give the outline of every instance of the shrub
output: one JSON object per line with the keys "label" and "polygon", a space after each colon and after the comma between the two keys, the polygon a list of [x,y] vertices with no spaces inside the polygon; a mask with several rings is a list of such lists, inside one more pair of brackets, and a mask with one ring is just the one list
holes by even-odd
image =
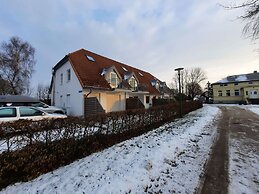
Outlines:
{"label": "shrub", "polygon": [[[84,119],[76,117],[69,117],[65,119],[59,119],[35,121],[24,120],[10,123],[2,123],[0,126],[0,140],[5,142],[8,149],[0,155],[0,189],[19,181],[28,181],[38,176],[70,163],[77,159],[84,157],[92,153],[99,151],[115,144],[147,132],[157,127],[166,122],[171,121],[179,116],[179,104],[170,104],[168,105],[154,107],[146,110],[142,109],[119,112],[114,112],[106,114],[101,114],[88,117]],[[185,102],[183,105],[183,114],[184,114],[202,107],[202,104],[198,102]]]}

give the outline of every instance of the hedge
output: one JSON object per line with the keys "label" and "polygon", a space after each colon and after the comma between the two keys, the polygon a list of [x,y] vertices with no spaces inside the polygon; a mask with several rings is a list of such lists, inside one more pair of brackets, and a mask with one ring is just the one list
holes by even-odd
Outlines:
{"label": "hedge", "polygon": [[[102,150],[115,144],[150,131],[167,122],[179,117],[179,104],[175,103],[148,109],[143,109],[120,112],[114,112],[105,114],[101,114],[85,118],[71,117],[64,119],[58,119],[35,121],[25,120],[14,122],[0,124],[0,141],[6,145],[7,149],[0,156],[0,190],[10,184],[21,181],[28,181],[42,174],[53,170],[98,151]],[[183,104],[183,115],[202,107],[202,104],[198,102],[187,102]]]}

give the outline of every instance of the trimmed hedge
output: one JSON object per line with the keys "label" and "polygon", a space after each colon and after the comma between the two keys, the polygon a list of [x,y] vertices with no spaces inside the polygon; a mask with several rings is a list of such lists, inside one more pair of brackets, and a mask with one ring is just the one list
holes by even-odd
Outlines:
{"label": "trimmed hedge", "polygon": [[[85,119],[74,117],[69,117],[65,119],[46,120],[38,121],[21,121],[10,123],[4,123],[0,125],[0,141],[4,141],[8,147],[8,150],[0,154],[0,189],[19,181],[27,181],[35,178],[40,175],[53,170],[98,151],[102,150],[115,144],[147,132],[161,125],[166,122],[171,121],[179,116],[179,105],[175,103],[169,105],[157,107],[145,110],[141,109],[122,112],[116,112],[89,117]],[[183,113],[186,114],[203,106],[198,102],[189,102],[183,104]],[[14,151],[10,151],[13,145],[17,146]]]}

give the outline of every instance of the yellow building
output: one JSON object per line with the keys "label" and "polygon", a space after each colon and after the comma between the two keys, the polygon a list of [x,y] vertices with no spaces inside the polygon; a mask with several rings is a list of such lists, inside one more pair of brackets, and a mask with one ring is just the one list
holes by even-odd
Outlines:
{"label": "yellow building", "polygon": [[259,104],[259,73],[255,70],[253,73],[229,76],[217,82],[212,84],[213,94],[213,99],[214,103],[236,103],[255,104]]}

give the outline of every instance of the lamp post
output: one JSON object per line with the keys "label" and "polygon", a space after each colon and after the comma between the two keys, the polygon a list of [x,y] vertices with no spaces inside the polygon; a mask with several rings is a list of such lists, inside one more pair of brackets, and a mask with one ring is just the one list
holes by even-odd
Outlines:
{"label": "lamp post", "polygon": [[182,117],[182,101],[181,86],[181,76],[180,78],[181,74],[181,71],[185,68],[177,68],[174,70],[178,72],[178,78],[179,86],[179,90],[180,104],[180,117]]}
{"label": "lamp post", "polygon": [[209,81],[207,83],[207,88],[208,94],[206,98],[206,103],[209,103],[210,99],[210,95],[211,89],[210,90],[211,85]]}

